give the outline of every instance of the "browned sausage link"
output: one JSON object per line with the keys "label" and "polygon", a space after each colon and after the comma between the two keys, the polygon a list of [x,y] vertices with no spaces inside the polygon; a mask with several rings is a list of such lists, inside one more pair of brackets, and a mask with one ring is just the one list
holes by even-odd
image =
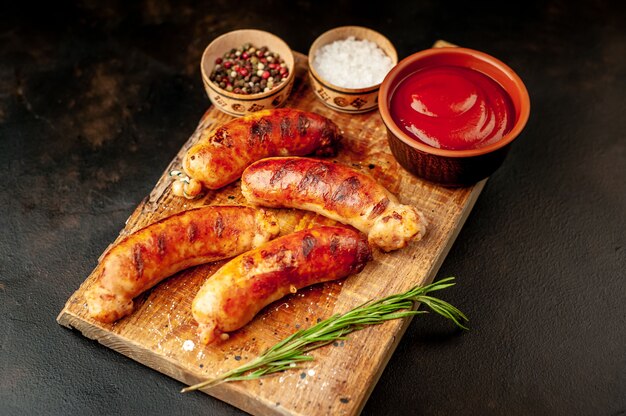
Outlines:
{"label": "browned sausage link", "polygon": [[340,138],[338,127],[330,120],[318,114],[287,108],[284,109],[264,110],[229,122],[219,128],[211,135],[207,135],[188,151],[183,160],[183,167],[187,175],[198,180],[209,189],[218,189],[238,179],[245,168],[256,160],[272,156],[304,155],[331,156],[335,154]]}
{"label": "browned sausage link", "polygon": [[300,288],[317,283],[338,279],[360,271],[371,258],[371,250],[364,236],[354,229],[342,227],[330,227],[326,226],[304,230],[281,237],[267,243],[228,262],[206,281],[196,296],[192,304],[192,314],[199,324],[200,341],[205,344],[213,341],[223,333],[234,331],[246,325],[265,306]]}
{"label": "browned sausage link", "polygon": [[254,163],[245,170],[242,176],[242,192],[249,203],[269,207],[285,207],[309,210],[350,225],[368,234],[370,243],[374,244],[386,251],[402,248],[412,239],[420,239],[424,233],[426,222],[422,214],[413,207],[399,203],[396,197],[370,177],[339,163],[314,159],[295,157],[278,157],[265,159]]}
{"label": "browned sausage link", "polygon": [[133,298],[155,285],[165,278],[183,269],[200,264],[235,256],[267,241],[276,236],[279,231],[278,223],[274,216],[265,211],[243,206],[208,206],[182,212],[161,220],[135,232],[124,238],[107,252],[100,263],[100,273],[86,295],[90,316],[104,322],[112,322],[130,313],[133,307]]}

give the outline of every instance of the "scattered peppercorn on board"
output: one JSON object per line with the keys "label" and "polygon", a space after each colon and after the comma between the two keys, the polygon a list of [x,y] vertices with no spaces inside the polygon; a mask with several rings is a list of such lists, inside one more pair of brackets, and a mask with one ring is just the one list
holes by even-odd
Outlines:
{"label": "scattered peppercorn on board", "polygon": [[[344,145],[336,159],[372,176],[398,196],[402,203],[414,205],[426,215],[429,225],[425,238],[403,249],[387,254],[375,251],[374,258],[361,273],[337,282],[330,282],[302,290],[267,307],[250,323],[221,344],[205,347],[199,345],[196,335],[196,325],[191,314],[191,302],[202,283],[221,266],[222,262],[195,267],[176,274],[137,299],[135,312],[114,324],[103,324],[88,317],[84,295],[99,271],[97,267],[67,302],[57,319],[59,324],[79,331],[85,336],[188,385],[210,378],[250,360],[272,345],[299,329],[337,313],[345,312],[368,300],[404,291],[417,284],[431,283],[482,189],[485,181],[468,188],[448,189],[415,178],[401,168],[391,154],[387,144],[386,131],[377,111],[356,115],[335,113],[317,100],[307,80],[307,58],[296,52],[296,83],[286,106],[319,113],[334,120],[344,132]],[[345,341],[313,351],[315,360],[297,369],[259,380],[222,384],[205,392],[255,415],[355,415],[359,413],[408,325],[410,320],[395,320],[354,333]],[[201,119],[198,128],[168,167],[149,196],[141,202],[129,218],[118,239],[148,224],[182,210],[205,204],[245,204],[237,182],[217,191],[211,191],[199,200],[190,201],[172,195],[169,171],[180,168],[181,160],[187,149],[199,140],[201,127],[212,130],[232,118],[211,107]],[[311,213],[295,210],[272,210],[278,216],[282,234],[332,221]]]}

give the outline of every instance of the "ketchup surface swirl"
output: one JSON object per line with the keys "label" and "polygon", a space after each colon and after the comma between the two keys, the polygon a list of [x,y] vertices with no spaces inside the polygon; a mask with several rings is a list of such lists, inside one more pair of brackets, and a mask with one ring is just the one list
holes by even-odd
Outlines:
{"label": "ketchup surface swirl", "polygon": [[467,68],[451,66],[440,66],[421,69],[401,81],[391,98],[390,112],[397,125],[412,137],[432,147],[453,150],[475,149],[487,146],[500,140],[512,127],[515,121],[515,111],[511,98],[499,84],[487,76],[477,71]]}

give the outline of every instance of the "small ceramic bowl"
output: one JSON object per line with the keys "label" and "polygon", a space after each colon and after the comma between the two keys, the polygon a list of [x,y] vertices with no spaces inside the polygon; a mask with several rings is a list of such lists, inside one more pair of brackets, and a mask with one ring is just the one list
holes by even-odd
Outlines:
{"label": "small ceramic bowl", "polygon": [[[389,146],[397,161],[407,170],[417,176],[447,186],[464,186],[472,184],[491,175],[502,163],[512,142],[522,131],[528,119],[530,111],[530,102],[527,90],[519,76],[509,67],[492,56],[472,49],[452,47],[430,49],[416,53],[404,59],[388,73],[380,88],[379,110],[383,121],[387,128]],[[515,118],[512,128],[501,140],[481,148],[462,150],[451,150],[432,147],[410,136],[394,122],[390,112],[390,100],[398,84],[411,74],[423,68],[443,65],[469,68],[480,72],[494,80],[506,91],[512,100],[515,113]]]}
{"label": "small ceramic bowl", "polygon": [[367,40],[376,44],[392,60],[392,65],[396,65],[398,60],[396,50],[390,41],[380,33],[364,27],[354,26],[344,26],[327,31],[317,38],[311,46],[308,54],[309,66],[309,78],[313,89],[317,97],[327,106],[337,111],[348,113],[364,113],[377,108],[380,83],[366,88],[346,88],[334,85],[321,77],[314,67],[314,59],[317,52],[324,45],[353,36],[358,40]]}
{"label": "small ceramic bowl", "polygon": [[[201,58],[201,72],[206,92],[213,105],[220,110],[232,116],[240,116],[262,110],[280,107],[285,103],[293,87],[295,63],[293,53],[287,44],[278,37],[268,32],[251,29],[244,29],[229,32],[220,36],[212,41],[206,48]],[[250,43],[258,48],[266,45],[269,50],[278,54],[285,62],[289,71],[288,78],[267,92],[246,95],[229,92],[221,88],[208,78],[215,66],[215,59],[234,48],[238,48],[246,43]]]}

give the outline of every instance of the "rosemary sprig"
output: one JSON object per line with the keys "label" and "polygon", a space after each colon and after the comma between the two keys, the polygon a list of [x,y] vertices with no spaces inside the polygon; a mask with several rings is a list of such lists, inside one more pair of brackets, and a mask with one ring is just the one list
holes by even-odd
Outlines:
{"label": "rosemary sprig", "polygon": [[403,293],[393,295],[377,300],[369,301],[344,314],[336,314],[306,329],[300,330],[274,345],[256,358],[215,378],[181,389],[182,393],[215,386],[224,382],[256,379],[260,377],[294,368],[300,363],[314,360],[313,356],[306,353],[339,340],[345,340],[348,334],[362,329],[370,325],[377,325],[390,320],[404,318],[429,312],[414,309],[417,303],[423,303],[433,311],[451,320],[460,328],[468,329],[464,324],[468,319],[462,312],[452,305],[440,299],[428,295],[428,293],[447,288],[454,285],[452,276],[423,287],[417,286]]}

